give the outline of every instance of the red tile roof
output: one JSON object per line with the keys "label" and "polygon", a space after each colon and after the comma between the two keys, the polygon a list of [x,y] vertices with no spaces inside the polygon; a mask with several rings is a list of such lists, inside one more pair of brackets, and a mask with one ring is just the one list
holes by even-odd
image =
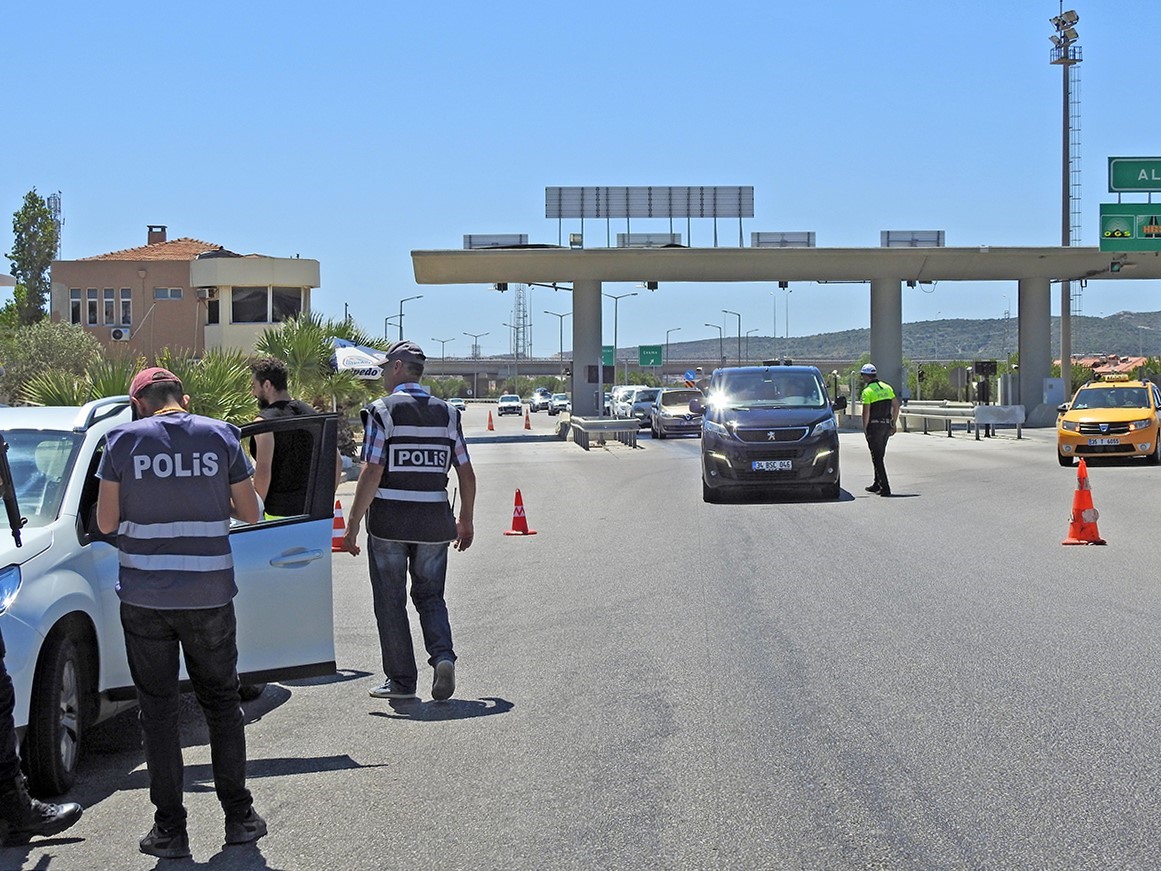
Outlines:
{"label": "red tile roof", "polygon": [[80,259],[86,261],[158,261],[167,260],[171,261],[194,260],[198,255],[211,251],[226,251],[222,246],[186,237],[178,239],[132,248]]}

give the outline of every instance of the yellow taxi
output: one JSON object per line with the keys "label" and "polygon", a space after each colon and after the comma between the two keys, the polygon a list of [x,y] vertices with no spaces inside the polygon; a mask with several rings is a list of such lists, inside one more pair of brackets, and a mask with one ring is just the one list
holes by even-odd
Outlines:
{"label": "yellow taxi", "polygon": [[1161,463],[1161,390],[1151,381],[1131,379],[1127,374],[1110,374],[1100,380],[1088,382],[1078,389],[1071,402],[1058,407],[1057,435],[1058,459],[1061,466],[1072,466],[1074,458],[1143,456],[1151,464]]}

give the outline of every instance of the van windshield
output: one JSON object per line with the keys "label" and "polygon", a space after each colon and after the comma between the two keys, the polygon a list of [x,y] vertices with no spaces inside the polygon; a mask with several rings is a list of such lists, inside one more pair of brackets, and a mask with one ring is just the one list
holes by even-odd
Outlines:
{"label": "van windshield", "polygon": [[719,406],[746,406],[820,408],[826,407],[825,389],[818,377],[808,372],[786,372],[773,369],[722,373],[714,379],[709,392],[708,403]]}

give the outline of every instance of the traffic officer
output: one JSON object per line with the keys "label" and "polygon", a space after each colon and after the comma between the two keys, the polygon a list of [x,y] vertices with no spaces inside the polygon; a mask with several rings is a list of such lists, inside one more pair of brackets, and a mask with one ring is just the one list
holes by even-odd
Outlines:
{"label": "traffic officer", "polygon": [[884,454],[889,437],[895,433],[900,406],[900,401],[891,386],[878,379],[876,367],[868,362],[860,371],[863,387],[861,395],[863,427],[871,455],[875,475],[873,484],[865,488],[867,492],[877,493],[881,496],[890,496],[891,492],[884,463]]}

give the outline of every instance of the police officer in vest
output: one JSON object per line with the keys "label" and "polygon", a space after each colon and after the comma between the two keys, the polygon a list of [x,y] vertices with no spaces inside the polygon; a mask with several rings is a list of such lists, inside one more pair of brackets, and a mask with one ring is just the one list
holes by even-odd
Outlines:
{"label": "police officer in vest", "polygon": [[860,368],[863,387],[861,395],[863,428],[871,455],[874,471],[874,483],[866,488],[867,492],[877,493],[881,496],[890,496],[891,492],[884,463],[884,454],[889,437],[895,433],[900,403],[891,386],[878,379],[876,366],[869,363]]}
{"label": "police officer in vest", "polygon": [[[434,674],[431,697],[440,701],[451,697],[455,688],[455,656],[444,593],[449,543],[462,551],[472,545],[476,479],[463,438],[459,411],[429,394],[419,384],[426,358],[418,344],[401,340],[388,348],[383,377],[388,394],[362,409],[364,431],[363,462],[342,546],[355,556],[361,553],[356,541],[363,518],[367,517],[369,571],[386,681],[368,692],[373,698],[416,699],[418,674],[406,607],[408,571],[411,577],[411,598],[419,616],[424,642]],[[455,467],[461,509],[456,517],[446,495],[449,471]]]}

